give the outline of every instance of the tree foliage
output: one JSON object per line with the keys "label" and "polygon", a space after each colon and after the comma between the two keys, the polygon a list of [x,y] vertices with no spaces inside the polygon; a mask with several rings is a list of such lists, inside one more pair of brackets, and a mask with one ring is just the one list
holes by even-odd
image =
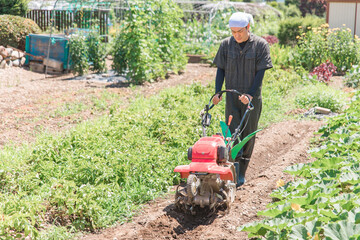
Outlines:
{"label": "tree foliage", "polygon": [[28,1],[24,0],[0,0],[0,15],[5,14],[21,16],[25,16],[25,13],[26,15],[28,9],[27,4],[28,6]]}
{"label": "tree foliage", "polygon": [[326,0],[301,0],[300,3],[299,8],[302,14],[302,16],[306,16],[308,14],[316,15],[322,17],[326,11],[327,5]]}

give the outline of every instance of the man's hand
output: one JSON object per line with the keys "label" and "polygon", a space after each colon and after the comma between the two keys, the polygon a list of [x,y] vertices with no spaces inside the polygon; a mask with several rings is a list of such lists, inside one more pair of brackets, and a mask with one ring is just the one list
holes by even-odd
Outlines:
{"label": "man's hand", "polygon": [[251,101],[253,97],[251,95],[247,94],[246,94],[244,95],[239,96],[239,100],[244,104],[245,104],[245,105],[249,103],[249,98],[250,100]]}
{"label": "man's hand", "polygon": [[216,105],[222,100],[222,96],[219,97],[219,94],[217,94],[213,97],[212,101],[214,105]]}

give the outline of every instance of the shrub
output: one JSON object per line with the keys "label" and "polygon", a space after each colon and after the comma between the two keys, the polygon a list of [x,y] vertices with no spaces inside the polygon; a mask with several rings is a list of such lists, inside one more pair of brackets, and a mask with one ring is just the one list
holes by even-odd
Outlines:
{"label": "shrub", "polygon": [[359,87],[360,77],[360,66],[358,65],[353,65],[351,69],[348,70],[345,76],[345,82],[346,86],[354,88],[358,88]]}
{"label": "shrub", "polygon": [[295,102],[298,106],[303,108],[322,107],[327,108],[332,110],[330,111],[336,112],[341,111],[345,106],[345,95],[340,90],[336,90],[322,83],[318,83],[314,85],[310,85],[306,86],[298,92],[295,98]]}
{"label": "shrub", "polygon": [[20,16],[25,16],[26,13],[28,9],[28,1],[26,0],[0,0],[0,7],[1,5],[0,11],[0,15],[5,14]]}
{"label": "shrub", "polygon": [[351,34],[351,29],[347,28],[344,27],[340,29],[341,28],[328,29],[327,35],[327,39],[329,55],[331,60],[338,69],[338,71],[344,72],[352,67],[353,64],[357,64],[360,60],[360,40],[356,37],[354,38],[352,32]]}
{"label": "shrub", "polygon": [[298,40],[298,44],[293,54],[293,67],[301,66],[305,68],[306,70],[311,71],[317,66],[325,62],[330,58],[328,54],[327,48],[326,35],[327,29],[327,25],[322,25],[319,31],[318,28],[313,29],[310,27],[307,28],[308,32],[302,34],[296,37]]}
{"label": "shrub", "polygon": [[334,64],[329,61],[326,61],[326,63],[323,63],[316,67],[314,69],[310,74],[310,76],[312,76],[316,75],[318,81],[328,83],[334,72],[335,74],[336,70],[336,66],[334,66]]}
{"label": "shrub", "polygon": [[280,44],[287,45],[295,45],[297,42],[296,36],[299,36],[313,28],[317,27],[324,23],[324,19],[312,16],[308,16],[304,18],[295,17],[293,18],[288,18],[286,19],[281,21],[279,25],[279,31],[278,36]]}
{"label": "shrub", "polygon": [[285,18],[286,17],[300,17],[301,15],[301,13],[299,9],[296,5],[290,4],[292,5],[290,5],[284,9]]}
{"label": "shrub", "polygon": [[126,73],[127,76],[133,83],[140,84],[146,81],[150,82],[159,78],[164,78],[167,73],[171,71],[176,73],[185,67],[187,60],[184,49],[185,31],[182,27],[183,23],[181,19],[182,13],[177,4],[172,1],[165,0],[153,1],[137,1],[136,6],[132,6],[126,19],[126,23],[118,35],[114,48],[114,56],[113,69],[120,74]]}
{"label": "shrub", "polygon": [[315,16],[323,17],[323,16],[326,11],[327,5],[326,0],[301,0],[299,7],[300,10],[302,14],[302,16],[306,16],[308,14],[317,15]]}
{"label": "shrub", "polygon": [[32,33],[39,33],[42,31],[35,22],[29,19],[17,16],[7,15],[0,15],[0,45],[6,46],[9,45],[13,47],[18,48],[22,50],[26,50],[25,49],[26,36]]}
{"label": "shrub", "polygon": [[327,24],[323,24],[321,27],[312,29],[309,31],[297,37],[299,42],[293,54],[293,66],[302,66],[310,71],[315,67],[328,60],[330,60],[337,68],[339,73],[350,69],[353,64],[357,64],[360,59],[360,42],[358,38],[353,38],[350,29],[341,28],[329,29]]}

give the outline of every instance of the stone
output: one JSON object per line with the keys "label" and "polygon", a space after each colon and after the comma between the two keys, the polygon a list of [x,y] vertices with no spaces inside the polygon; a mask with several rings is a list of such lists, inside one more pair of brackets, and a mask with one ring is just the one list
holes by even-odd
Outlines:
{"label": "stone", "polygon": [[25,56],[26,55],[22,52],[19,52],[19,57],[21,57],[21,58]]}
{"label": "stone", "polygon": [[20,61],[21,60],[17,59],[13,61],[12,62],[13,66],[18,67],[20,66]]}
{"label": "stone", "polygon": [[12,67],[13,66],[13,62],[12,61],[8,61],[7,63],[8,67]]}
{"label": "stone", "polygon": [[7,68],[7,64],[5,60],[1,61],[0,65],[0,69],[3,69]]}
{"label": "stone", "polygon": [[0,49],[0,55],[4,58],[8,57],[9,55],[6,49],[4,47]]}
{"label": "stone", "polygon": [[20,65],[23,66],[25,64],[26,58],[24,57],[22,57],[20,61]]}
{"label": "stone", "polygon": [[3,59],[3,56],[1,54],[0,57],[0,63]]}
{"label": "stone", "polygon": [[14,51],[11,53],[11,57],[14,58],[20,58],[20,55],[18,51]]}
{"label": "stone", "polygon": [[7,53],[8,51],[8,56],[12,56],[11,55],[13,51],[13,49],[11,48],[6,48]]}

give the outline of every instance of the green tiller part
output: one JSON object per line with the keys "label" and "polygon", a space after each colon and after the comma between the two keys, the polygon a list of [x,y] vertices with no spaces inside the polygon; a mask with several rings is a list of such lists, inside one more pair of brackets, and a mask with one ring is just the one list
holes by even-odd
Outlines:
{"label": "green tiller part", "polygon": [[241,142],[234,146],[231,150],[231,155],[232,159],[235,159],[238,153],[249,140],[257,133],[263,130],[261,129],[258,130],[250,134],[244,138]]}
{"label": "green tiller part", "polygon": [[[231,132],[227,125],[224,121],[220,121],[220,125],[222,132],[222,133],[224,137],[225,144],[227,144],[226,138],[231,137]],[[226,133],[226,137],[225,135]]]}

